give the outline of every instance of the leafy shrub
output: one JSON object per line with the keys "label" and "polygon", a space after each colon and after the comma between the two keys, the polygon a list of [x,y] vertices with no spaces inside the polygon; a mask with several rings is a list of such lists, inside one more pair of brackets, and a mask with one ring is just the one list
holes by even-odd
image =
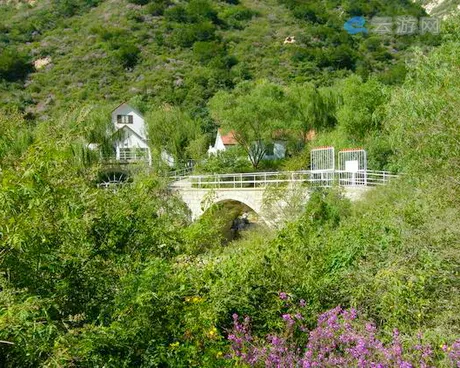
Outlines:
{"label": "leafy shrub", "polygon": [[307,4],[309,5],[304,5],[296,7],[293,13],[296,18],[306,20],[313,23],[324,23],[324,18],[325,13],[324,9],[322,9],[320,5],[314,4]]}
{"label": "leafy shrub", "polygon": [[[181,108],[169,106],[166,106],[150,111],[146,118],[148,125],[149,138],[154,150],[165,151],[176,159],[176,165],[180,162],[186,162],[191,158],[196,158],[196,155],[203,153],[205,142],[201,133],[199,121],[191,118],[189,114],[184,112]],[[159,152],[160,156],[163,153]]]}
{"label": "leafy shrub", "polygon": [[170,3],[170,1],[168,0],[155,0],[149,2],[146,8],[146,12],[154,16],[162,16]]}
{"label": "leafy shrub", "polygon": [[198,164],[195,168],[196,171],[202,173],[239,173],[248,172],[252,171],[252,168],[245,152],[239,148],[236,147],[220,152],[216,155],[212,155]]}
{"label": "leafy shrub", "polygon": [[78,1],[74,0],[62,0],[55,3],[58,5],[58,9],[59,13],[66,17],[70,17],[76,14],[78,10]]}
{"label": "leafy shrub", "polygon": [[[51,145],[38,140],[21,158],[15,161],[16,168],[2,166],[0,195],[3,204],[0,209],[0,239],[3,251],[1,259],[2,267],[9,269],[8,281],[1,273],[0,318],[0,339],[15,342],[10,346],[0,346],[0,354],[7,367],[20,366],[38,366],[46,363],[48,358],[66,367],[77,359],[83,366],[104,365],[114,367],[121,362],[132,365],[149,356],[145,352],[149,343],[154,337],[168,340],[167,335],[160,336],[166,329],[161,325],[167,311],[177,294],[167,286],[154,280],[165,275],[169,268],[166,259],[176,253],[174,237],[165,234],[163,225],[169,227],[167,218],[177,210],[173,217],[184,220],[182,207],[170,207],[171,202],[160,199],[164,194],[153,177],[136,180],[130,188],[116,191],[103,191],[90,186],[92,174],[80,167],[72,149],[72,142],[67,138],[54,139]],[[115,314],[124,315],[127,307],[136,309],[134,319],[148,317],[151,322],[133,335],[133,319],[112,318]],[[138,333],[147,338],[139,346],[134,336]],[[171,235],[186,223],[170,226]],[[126,350],[127,346],[136,346],[134,356]],[[5,226],[7,217],[10,224],[16,223],[18,227]],[[141,300],[154,309],[146,311]],[[78,339],[73,333],[67,334],[70,328],[78,332]],[[148,290],[152,286],[156,289],[156,297]],[[104,278],[111,279],[109,283],[102,282]],[[138,197],[141,192],[145,194],[145,198]],[[14,301],[15,307],[7,305]],[[129,307],[123,302],[129,300]],[[8,326],[13,320],[14,326]]]}
{"label": "leafy shrub", "polygon": [[359,77],[351,77],[340,83],[343,103],[339,108],[337,112],[337,119],[340,126],[344,128],[349,137],[355,137],[355,139],[363,139],[366,135],[370,135],[380,129],[381,125],[381,116],[379,112],[384,104],[389,98],[386,88],[381,83],[374,79],[363,82]]}
{"label": "leafy shrub", "polygon": [[397,65],[390,66],[387,71],[383,72],[379,75],[379,80],[388,85],[398,85],[403,83],[406,77],[407,73],[407,69],[404,64],[395,64]]}
{"label": "leafy shrub", "polygon": [[268,171],[266,172],[280,171],[283,166],[284,162],[284,159],[262,159],[260,165],[258,168],[258,171]]}
{"label": "leafy shrub", "polygon": [[167,20],[171,22],[182,23],[195,23],[195,24],[207,22],[218,23],[219,21],[216,11],[212,5],[208,0],[192,0],[186,5],[176,5],[170,8],[165,11],[165,16]]}
{"label": "leafy shrub", "polygon": [[25,78],[32,69],[31,65],[26,54],[19,52],[14,48],[4,48],[0,54],[0,77],[8,81],[16,81]]}
{"label": "leafy shrub", "polygon": [[188,16],[187,10],[186,10],[185,6],[180,5],[176,5],[176,6],[171,7],[165,11],[164,16],[165,14],[165,18],[168,22],[185,23],[189,21]]}
{"label": "leafy shrub", "polygon": [[116,57],[122,65],[126,68],[130,68],[134,67],[137,63],[139,58],[140,53],[140,49],[136,46],[132,44],[128,44],[121,46],[115,53]]}
{"label": "leafy shrub", "polygon": [[65,17],[71,17],[99,4],[102,0],[54,0],[53,2],[59,14]]}
{"label": "leafy shrub", "polygon": [[353,70],[355,65],[354,61],[356,60],[356,54],[354,50],[349,46],[343,44],[337,47],[329,47],[325,49],[317,50],[316,57],[317,64],[321,67],[325,68],[329,67],[335,69],[348,69]]}
{"label": "leafy shrub", "polygon": [[138,5],[145,5],[149,3],[150,3],[151,0],[128,0],[128,2]]}
{"label": "leafy shrub", "polygon": [[348,216],[350,212],[350,202],[342,197],[339,193],[322,189],[313,191],[306,206],[304,218],[304,224],[309,224],[312,228],[317,227],[323,227],[325,226],[334,228],[338,226],[340,222]]}
{"label": "leafy shrub", "polygon": [[231,218],[233,214],[226,212],[218,205],[214,205],[209,208],[201,217],[190,226],[184,229],[183,233],[184,237],[184,253],[191,255],[197,255],[221,245],[224,239],[224,229],[228,222],[231,222],[235,217]]}
{"label": "leafy shrub", "polygon": [[200,42],[202,41],[193,43],[193,52],[197,59],[201,62],[206,63],[208,62],[216,57],[222,57],[226,55],[226,52],[222,44],[215,42]]}
{"label": "leafy shrub", "polygon": [[19,158],[27,149],[33,141],[33,135],[30,126],[19,113],[11,113],[3,110],[0,114],[0,161],[4,164],[13,162]]}
{"label": "leafy shrub", "polygon": [[209,21],[215,24],[217,24],[219,21],[217,14],[217,12],[214,8],[209,0],[190,0],[187,6],[187,12],[189,15],[189,20],[194,23],[204,22]]}
{"label": "leafy shrub", "polygon": [[179,46],[186,47],[191,47],[195,42],[202,41],[210,41],[215,39],[215,35],[216,29],[212,23],[208,22],[203,22],[203,23],[180,25],[177,26],[174,32],[174,39]]}
{"label": "leafy shrub", "polygon": [[238,29],[244,28],[245,23],[255,17],[260,15],[260,13],[254,10],[246,8],[242,6],[234,6],[236,7],[231,7],[223,10],[219,15],[226,24],[231,27]]}

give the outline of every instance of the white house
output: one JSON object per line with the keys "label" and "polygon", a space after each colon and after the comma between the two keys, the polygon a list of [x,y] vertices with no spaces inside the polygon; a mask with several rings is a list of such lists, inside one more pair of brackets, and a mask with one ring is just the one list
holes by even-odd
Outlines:
{"label": "white house", "polygon": [[[114,127],[114,136],[115,140],[114,147],[116,160],[127,163],[140,162],[144,161],[151,165],[152,161],[152,156],[150,148],[148,144],[148,137],[147,130],[143,115],[137,110],[124,102],[112,111],[112,123]],[[161,152],[161,158],[169,167],[175,167],[175,158],[163,149]]]}
{"label": "white house", "polygon": [[237,145],[238,144],[234,136],[233,130],[224,135],[222,132],[222,129],[219,128],[217,133],[216,138],[214,145],[215,146],[209,146],[208,153],[208,155],[215,154],[216,154],[221,151],[224,151],[229,148]]}
{"label": "white house", "polygon": [[148,143],[147,132],[144,119],[141,113],[124,102],[112,111],[112,123],[114,126],[115,143],[114,144],[116,157],[116,161],[133,162],[145,161],[151,164],[151,152]]}
{"label": "white house", "polygon": [[[210,146],[208,150],[208,155],[214,155],[218,153],[226,150],[239,144],[238,143],[234,136],[233,130],[226,134],[223,134],[222,130],[218,128],[218,130],[214,146]],[[285,157],[286,153],[286,142],[282,140],[277,140],[275,139],[272,144],[268,145],[266,148],[266,153],[263,159],[266,160],[270,160],[281,159]]]}

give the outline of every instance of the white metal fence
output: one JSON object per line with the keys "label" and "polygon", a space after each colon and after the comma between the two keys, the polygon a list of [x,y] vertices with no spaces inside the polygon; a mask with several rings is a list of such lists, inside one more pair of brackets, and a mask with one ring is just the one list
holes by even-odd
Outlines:
{"label": "white metal fence", "polygon": [[[399,176],[385,171],[350,172],[341,170],[337,170],[332,173],[329,171],[320,172],[316,170],[314,171],[276,172],[266,172],[231,174],[201,175],[193,175],[186,177],[188,182],[188,186],[192,188],[203,189],[235,189],[264,188],[271,185],[280,186],[292,184],[296,183],[310,187],[331,187],[336,185],[341,186],[374,186],[385,185],[391,180]],[[184,183],[180,184],[183,188]]]}
{"label": "white metal fence", "polygon": [[193,170],[193,167],[187,167],[182,169],[173,171],[169,173],[168,172],[168,177],[172,180],[178,180],[183,179],[183,178],[188,176]]}

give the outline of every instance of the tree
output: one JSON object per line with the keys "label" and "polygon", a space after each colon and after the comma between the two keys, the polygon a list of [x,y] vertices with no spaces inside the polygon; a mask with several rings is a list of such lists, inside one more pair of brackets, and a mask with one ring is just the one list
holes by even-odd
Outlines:
{"label": "tree", "polygon": [[204,153],[206,146],[203,141],[203,136],[199,122],[191,118],[188,113],[184,112],[181,108],[166,105],[156,109],[147,114],[146,119],[148,126],[150,140],[153,147],[166,151],[180,161],[191,158],[191,154],[195,159],[200,153]]}
{"label": "tree", "polygon": [[277,130],[286,128],[285,116],[288,111],[284,90],[278,85],[264,80],[254,82],[243,82],[232,92],[219,91],[210,101],[209,104],[211,115],[221,127],[224,132],[232,131],[236,140],[248,155],[253,167],[256,169],[266,153],[267,146],[272,142],[273,136]]}
{"label": "tree", "polygon": [[388,97],[387,88],[375,79],[370,79],[364,83],[360,77],[354,76],[339,83],[339,87],[342,99],[342,104],[337,111],[337,119],[340,126],[346,131],[349,136],[359,140],[362,139],[371,133],[379,130],[381,123],[378,113],[380,108],[388,101]]}
{"label": "tree", "polygon": [[126,43],[128,44],[122,44],[120,48],[115,52],[116,57],[121,63],[125,68],[130,68],[134,67],[137,63],[139,58],[140,50],[138,47],[133,44]]}
{"label": "tree", "polygon": [[321,89],[317,88],[312,84],[304,84],[302,85],[293,85],[289,87],[288,92],[289,103],[291,107],[290,113],[293,121],[296,128],[302,132],[302,136],[305,137],[311,129],[319,129],[333,124],[333,112],[335,108],[335,96],[330,89],[324,88]]}
{"label": "tree", "polygon": [[25,78],[32,69],[31,64],[27,61],[27,56],[23,53],[18,52],[14,47],[10,47],[3,49],[0,55],[0,78],[10,82],[20,80]]}

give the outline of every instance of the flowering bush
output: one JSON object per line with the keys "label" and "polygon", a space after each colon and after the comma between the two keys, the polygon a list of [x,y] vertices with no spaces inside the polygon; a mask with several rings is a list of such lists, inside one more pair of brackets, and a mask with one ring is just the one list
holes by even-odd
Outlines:
{"label": "flowering bush", "polygon": [[[264,340],[258,340],[251,334],[249,317],[245,317],[242,321],[237,314],[233,314],[233,328],[228,337],[232,345],[232,352],[231,357],[252,367],[257,367],[261,366],[279,368],[301,367],[305,368],[316,367],[344,367],[377,368],[397,367],[402,368],[426,368],[434,366],[434,357],[433,350],[430,345],[422,343],[422,334],[418,336],[419,343],[403,349],[398,330],[394,330],[392,339],[387,345],[377,338],[377,328],[373,323],[362,320],[355,309],[345,310],[338,306],[319,316],[316,328],[309,332],[303,324],[303,316],[299,313],[282,315],[286,328],[284,336],[270,335]],[[460,339],[451,346],[444,345],[443,349],[447,354],[453,367],[460,368]],[[306,344],[299,343],[295,336],[296,330],[302,332],[306,340]],[[287,300],[287,294],[280,292],[280,299]],[[305,302],[301,301],[299,306],[305,306]]]}

